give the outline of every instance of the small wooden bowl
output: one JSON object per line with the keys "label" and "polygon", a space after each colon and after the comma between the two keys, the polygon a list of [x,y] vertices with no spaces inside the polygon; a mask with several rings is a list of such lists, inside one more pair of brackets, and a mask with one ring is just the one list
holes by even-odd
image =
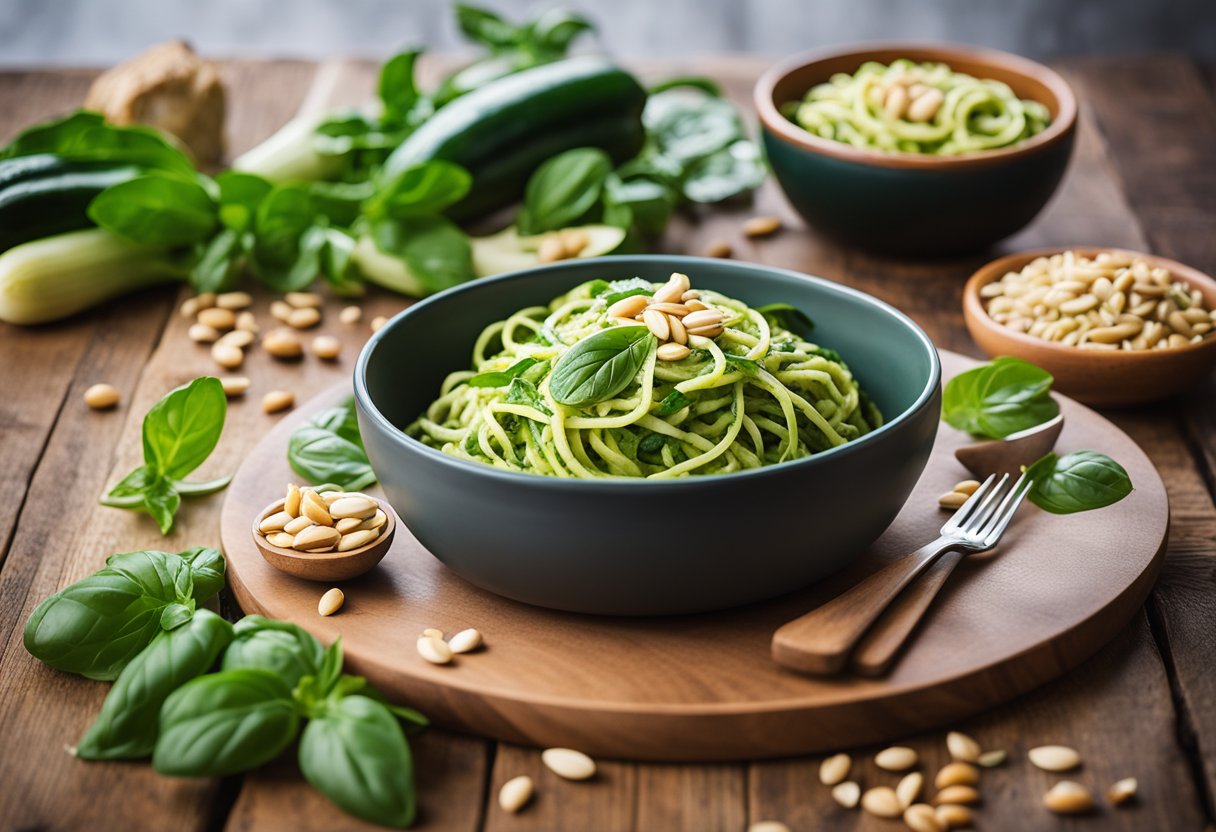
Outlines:
{"label": "small wooden bowl", "polygon": [[[974,273],[964,288],[963,309],[967,327],[973,339],[988,356],[1008,355],[1024,359],[1041,367],[1055,377],[1054,389],[1089,405],[1119,407],[1148,403],[1178,393],[1196,384],[1216,365],[1216,335],[1207,336],[1198,343],[1170,349],[1114,352],[1085,350],[1037,338],[1008,328],[992,319],[985,308],[980,293],[982,287],[1012,271],[1017,271],[1038,257],[1062,253],[1063,249],[1044,249],[1010,255],[991,262]],[[1197,270],[1169,259],[1145,253],[1102,247],[1075,247],[1068,249],[1090,258],[1104,251],[1120,251],[1167,269],[1177,278],[1203,294],[1207,309],[1216,308],[1216,280]]]}
{"label": "small wooden bowl", "polygon": [[252,532],[255,544],[266,561],[275,568],[299,578],[321,582],[329,582],[350,579],[365,573],[377,565],[390,548],[395,533],[396,519],[392,509],[382,501],[376,501],[386,517],[385,530],[375,541],[363,547],[345,552],[308,553],[271,545],[258,529],[260,522],[268,516],[283,509],[284,499],[279,499],[257,515],[253,523]]}

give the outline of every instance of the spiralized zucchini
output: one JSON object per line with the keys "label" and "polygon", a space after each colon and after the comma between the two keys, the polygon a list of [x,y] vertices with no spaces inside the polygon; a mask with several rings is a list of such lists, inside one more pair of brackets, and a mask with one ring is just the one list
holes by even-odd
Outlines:
{"label": "spiralized zucchini", "polygon": [[446,454],[512,471],[571,478],[626,477],[660,479],[738,471],[803,458],[860,437],[882,424],[882,415],[858,385],[840,356],[782,327],[777,312],[765,314],[715,292],[701,291],[701,301],[727,314],[722,333],[715,337],[689,336],[690,356],[678,361],[660,361],[652,344],[628,386],[608,399],[580,407],[560,405],[549,390],[554,367],[563,354],[581,340],[612,327],[634,324],[606,314],[613,294],[643,289],[652,293],[659,285],[633,279],[610,283],[600,280],[581,285],[547,306],[529,307],[484,329],[473,348],[473,369],[450,374],[442,385],[439,398],[405,432]]}
{"label": "spiralized zucchini", "polygon": [[802,101],[788,102],[782,112],[802,128],[819,137],[873,150],[945,156],[973,153],[1012,146],[1044,130],[1050,122],[1050,112],[1042,103],[1019,98],[1005,83],[956,72],[944,63],[919,63],[900,58],[889,65],[867,61],[852,75],[841,73],[809,90]]}

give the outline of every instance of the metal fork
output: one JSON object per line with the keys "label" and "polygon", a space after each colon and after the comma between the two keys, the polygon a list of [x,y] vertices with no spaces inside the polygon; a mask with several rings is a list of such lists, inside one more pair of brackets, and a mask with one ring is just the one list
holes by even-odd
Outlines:
{"label": "metal fork", "polygon": [[[854,670],[871,676],[885,671],[963,555],[988,551],[996,546],[1033,483],[1024,473],[1008,488],[1009,475],[989,476],[940,530],[940,537],[915,552],[885,566],[834,599],[779,628],[773,635],[771,647],[773,659],[788,668],[815,674],[834,674],[840,672],[861,642],[861,647],[854,659]],[[932,574],[903,596],[905,588],[933,566]],[[955,555],[936,566],[946,553]],[[897,614],[883,617],[888,609]]]}

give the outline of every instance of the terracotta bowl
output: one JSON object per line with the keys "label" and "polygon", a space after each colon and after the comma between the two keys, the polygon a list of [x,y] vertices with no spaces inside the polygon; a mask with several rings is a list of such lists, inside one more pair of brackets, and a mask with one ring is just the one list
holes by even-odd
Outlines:
{"label": "terracotta bowl", "polygon": [[[1090,405],[1114,407],[1137,405],[1161,399],[1183,391],[1199,382],[1216,364],[1216,335],[1205,337],[1201,342],[1176,348],[1130,352],[1091,351],[1047,341],[1008,328],[989,317],[980,295],[981,287],[1000,278],[1009,271],[1017,271],[1038,257],[1060,253],[1065,249],[1045,249],[1010,255],[991,262],[973,274],[964,288],[963,310],[967,327],[973,339],[988,356],[1010,355],[1032,362],[1051,373],[1055,377],[1054,389]],[[1216,280],[1195,269],[1172,260],[1140,252],[1126,252],[1170,271],[1174,276],[1202,293],[1208,309],[1216,308]],[[1094,247],[1072,247],[1073,251],[1091,257],[1110,248]]]}
{"label": "terracotta bowl", "polygon": [[266,561],[275,568],[299,578],[321,582],[330,582],[350,579],[365,573],[377,565],[389,550],[395,533],[396,521],[395,514],[385,502],[377,500],[379,506],[386,516],[385,531],[373,542],[363,547],[345,552],[308,553],[271,545],[258,530],[258,525],[266,517],[283,509],[284,499],[280,499],[270,505],[253,520],[252,533],[255,544]]}
{"label": "terracotta bowl", "polygon": [[[788,199],[809,224],[831,236],[864,249],[916,255],[932,255],[979,250],[1021,229],[1039,213],[1059,184],[1072,152],[1077,116],[1077,99],[1063,78],[1045,66],[1012,54],[966,46],[887,43],[855,45],[813,52],[787,59],[768,70],[755,85],[754,100],[770,165]],[[945,63],[957,71],[1007,83],[1019,97],[1042,102],[1051,112],[1052,122],[1044,131],[1016,146],[949,157],[863,149],[813,135],[781,114],[781,105],[802,98],[808,89],[838,73],[854,73],[866,60],[887,63],[899,58]]]}

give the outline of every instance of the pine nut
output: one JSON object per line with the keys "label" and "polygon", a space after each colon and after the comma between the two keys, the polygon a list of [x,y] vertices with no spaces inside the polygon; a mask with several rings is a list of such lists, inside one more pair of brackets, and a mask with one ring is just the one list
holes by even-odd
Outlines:
{"label": "pine nut", "polygon": [[955,510],[961,507],[970,495],[957,491],[945,493],[939,496],[938,501],[940,507],[951,510]]}
{"label": "pine nut", "polygon": [[238,313],[236,320],[236,329],[242,331],[249,332],[256,335],[260,329],[252,312],[246,310]]}
{"label": "pine nut", "polygon": [[585,754],[576,750],[565,748],[549,748],[542,752],[542,761],[552,772],[565,779],[579,781],[591,778],[596,772],[596,766],[593,760]]}
{"label": "pine nut", "polygon": [[285,293],[284,300],[292,307],[296,309],[307,308],[317,308],[321,306],[323,301],[320,295],[310,292],[297,291]]}
{"label": "pine nut", "polygon": [[[671,340],[678,344],[682,345],[687,343],[687,331],[680,318],[670,315],[668,315],[668,322],[671,329]],[[1196,330],[1197,332],[1200,325],[1197,325]]]}
{"label": "pine nut", "polygon": [[215,300],[216,306],[220,308],[232,310],[240,310],[249,307],[252,303],[252,298],[249,293],[241,291],[233,291],[218,294]]}
{"label": "pine nut", "polygon": [[452,636],[449,642],[449,646],[453,653],[460,654],[471,652],[479,648],[483,642],[483,638],[480,632],[474,628],[468,628],[458,632]]}
{"label": "pine nut", "polygon": [[710,243],[707,247],[705,253],[706,256],[716,258],[730,258],[732,254],[732,247],[728,242],[721,240],[717,240]]}
{"label": "pine nut", "polygon": [[855,808],[858,804],[860,799],[861,793],[859,785],[851,780],[837,785],[832,788],[831,794],[833,798],[838,804],[844,808],[849,809]]}
{"label": "pine nut", "polygon": [[248,331],[236,329],[229,332],[219,337],[216,343],[218,345],[231,346],[239,349],[243,349],[251,344],[254,340],[254,334]]}
{"label": "pine nut", "polygon": [[1107,798],[1110,803],[1115,806],[1121,806],[1126,804],[1134,799],[1137,789],[1138,784],[1136,778],[1129,777],[1120,780],[1111,786],[1107,793]]}
{"label": "pine nut", "polygon": [[302,497],[301,489],[294,484],[288,484],[284,502],[284,511],[294,518],[300,516]]}
{"label": "pine nut", "polygon": [[336,521],[335,526],[339,533],[345,535],[354,531],[359,530],[364,521],[358,518],[344,518]]}
{"label": "pine nut", "polygon": [[232,398],[242,396],[247,392],[251,384],[250,380],[246,377],[232,376],[220,377],[221,385],[227,398]]}
{"label": "pine nut", "polygon": [[654,292],[652,299],[653,304],[670,304],[679,301],[685,289],[680,281],[669,280],[667,283]]}
{"label": "pine nut", "polygon": [[241,366],[244,360],[244,353],[240,348],[229,345],[217,343],[211,347],[211,358],[221,367],[227,369],[235,369]]}
{"label": "pine nut", "polygon": [[944,101],[944,94],[938,88],[930,88],[910,103],[907,109],[907,120],[914,122],[927,122],[934,118]]}
{"label": "pine nut", "polygon": [[314,521],[308,516],[296,516],[283,526],[283,531],[294,536],[310,526],[314,525]]}
{"label": "pine nut", "polygon": [[302,492],[301,505],[301,516],[306,517],[314,523],[324,526],[334,526],[334,519],[323,499],[312,490]]}
{"label": "pine nut", "polygon": [[647,297],[643,295],[634,295],[622,299],[614,303],[608,308],[607,313],[609,316],[630,319],[641,313],[647,307],[648,301]]}
{"label": "pine nut", "polygon": [[742,230],[745,236],[752,238],[765,237],[773,234],[781,228],[782,224],[780,218],[773,216],[759,216],[747,220],[743,225]]}
{"label": "pine nut", "polygon": [[532,797],[534,789],[532,779],[525,774],[511,779],[504,783],[499,791],[498,800],[500,807],[505,811],[513,814],[519,812],[529,801]]}
{"label": "pine nut", "polygon": [[443,631],[435,628],[425,628],[422,632],[422,636],[436,638],[441,640],[445,637]]}
{"label": "pine nut", "polygon": [[861,809],[879,817],[890,818],[898,818],[903,812],[894,790],[885,786],[870,788],[861,797]]}
{"label": "pine nut", "polygon": [[324,360],[334,360],[340,355],[342,344],[337,338],[329,335],[316,336],[312,343],[312,350],[317,357]]}
{"label": "pine nut", "polygon": [[270,414],[280,412],[294,406],[294,395],[286,391],[277,390],[266,393],[262,400],[262,408],[265,413]]}
{"label": "pine nut", "polygon": [[1050,745],[1029,749],[1028,756],[1031,763],[1042,770],[1056,772],[1068,771],[1079,766],[1082,761],[1077,751],[1069,747],[1057,745]]}
{"label": "pine nut", "polygon": [[956,484],[953,490],[956,492],[965,494],[969,496],[975,492],[979,487],[981,483],[975,480],[964,480]]}
{"label": "pine nut", "polygon": [[282,300],[277,300],[272,302],[269,308],[272,316],[285,324],[294,310],[294,307]]}
{"label": "pine nut", "polygon": [[920,796],[923,790],[924,782],[924,776],[919,772],[911,772],[903,777],[897,785],[895,791],[901,806],[905,809],[912,805]]}
{"label": "pine nut", "polygon": [[371,544],[379,537],[379,533],[374,530],[358,530],[341,536],[336,549],[340,552],[346,552],[361,548]]}
{"label": "pine nut", "polygon": [[424,636],[417,640],[416,647],[419,654],[424,660],[433,664],[441,665],[451,663],[453,656],[450,647],[440,639],[429,636]]}
{"label": "pine nut", "polygon": [[664,302],[655,302],[650,304],[650,308],[668,315],[681,318],[692,312],[687,307],[680,303],[666,301]]}
{"label": "pine nut", "polygon": [[946,828],[938,819],[932,806],[925,804],[918,804],[907,807],[903,814],[903,819],[906,826],[914,832],[943,832]]}
{"label": "pine nut", "polygon": [[190,318],[195,318],[200,308],[197,296],[185,299],[180,307],[179,312],[183,317]]}
{"label": "pine nut", "polygon": [[328,526],[312,525],[295,535],[292,547],[301,551],[312,551],[331,547],[337,544],[341,537],[336,529]]}
{"label": "pine nut", "polygon": [[373,500],[365,496],[346,494],[328,505],[330,515],[335,519],[350,518],[357,518],[364,519],[372,517],[378,509],[378,504]]}
{"label": "pine nut", "polygon": [[952,731],[947,734],[946,743],[948,751],[952,759],[967,762],[975,762],[981,754],[981,746],[971,737],[960,732]]}
{"label": "pine nut", "polygon": [[360,321],[363,313],[360,307],[354,305],[350,305],[343,308],[339,314],[339,320],[342,324],[351,325]]}
{"label": "pine nut", "polygon": [[[359,529],[376,529],[381,527],[386,524],[387,519],[383,510],[378,509],[371,518],[362,519]],[[356,518],[344,518],[347,519],[358,519]]]}
{"label": "pine nut", "polygon": [[665,341],[670,337],[670,327],[667,317],[661,313],[650,309],[645,309],[642,314],[645,324],[660,342]]}
{"label": "pine nut", "polygon": [[375,316],[370,323],[370,328],[372,332],[376,332],[385,325],[388,321],[387,317],[383,316]]}
{"label": "pine nut", "polygon": [[987,768],[997,767],[1003,764],[1007,757],[1007,752],[1003,750],[994,750],[982,753],[976,761],[980,766]]}
{"label": "pine nut", "polygon": [[974,765],[960,761],[954,761],[944,766],[937,774],[934,781],[935,788],[942,789],[954,785],[975,785],[979,783],[979,771]]}
{"label": "pine nut", "polygon": [[973,813],[968,807],[950,804],[938,805],[935,811],[936,817],[945,829],[955,829],[971,827],[974,821]]}
{"label": "pine nut", "polygon": [[659,360],[671,362],[680,361],[689,356],[691,351],[686,346],[673,342],[661,345],[657,350],[657,356]]}
{"label": "pine nut", "polygon": [[278,328],[269,332],[262,340],[262,346],[269,354],[276,358],[283,359],[299,358],[303,350],[299,338],[289,330]]}
{"label": "pine nut", "polygon": [[684,299],[684,305],[692,311],[706,311],[711,308],[697,298]]}
{"label": "pine nut", "polygon": [[934,804],[949,804],[968,805],[980,803],[980,794],[974,787],[966,785],[952,785],[938,791],[933,800]]}
{"label": "pine nut", "polygon": [[565,229],[559,234],[567,257],[571,258],[579,256],[580,253],[586,249],[590,242],[589,234],[581,228]]}
{"label": "pine nut", "polygon": [[724,326],[720,325],[705,326],[693,328],[685,328],[689,336],[694,335],[709,338],[715,338],[724,332]]}
{"label": "pine nut", "polygon": [[199,310],[197,322],[221,331],[226,331],[234,328],[236,320],[235,313],[230,310],[216,307]]}
{"label": "pine nut", "polygon": [[197,343],[212,343],[217,341],[220,337],[220,333],[215,327],[200,323],[195,323],[190,326],[187,331],[188,338]]}
{"label": "pine nut", "polygon": [[305,329],[313,327],[320,323],[321,317],[320,311],[314,307],[304,307],[295,309],[288,317],[286,323],[290,326],[296,329]]}
{"label": "pine nut", "polygon": [[1092,796],[1088,788],[1080,784],[1070,781],[1059,781],[1045,795],[1043,800],[1045,807],[1058,814],[1077,814],[1087,812],[1093,809],[1094,803]]}
{"label": "pine nut", "polygon": [[849,774],[852,764],[852,759],[848,754],[838,753],[823,760],[820,765],[819,772],[819,779],[822,784],[828,786],[834,786],[843,782]]}
{"label": "pine nut", "polygon": [[116,407],[121,397],[119,390],[110,384],[98,383],[88,387],[82,396],[86,406],[94,410],[104,410]]}
{"label": "pine nut", "polygon": [[778,821],[766,820],[753,823],[748,826],[747,832],[790,832],[789,827],[785,824]]}
{"label": "pine nut", "polygon": [[283,530],[287,523],[294,519],[292,516],[285,511],[278,511],[264,518],[259,522],[258,529],[264,533]]}
{"label": "pine nut", "polygon": [[907,747],[893,746],[880,751],[875,757],[875,764],[884,770],[893,771],[904,771],[916,765],[918,758],[916,751]]}
{"label": "pine nut", "polygon": [[341,589],[335,587],[324,593],[319,602],[318,607],[318,611],[321,616],[329,616],[334,614],[343,606],[344,600],[344,594]]}
{"label": "pine nut", "polygon": [[266,535],[267,542],[274,546],[281,548],[289,549],[293,547],[294,539],[294,535],[285,531],[275,532]]}
{"label": "pine nut", "polygon": [[567,253],[561,238],[555,235],[544,238],[541,242],[538,248],[538,261],[543,264],[557,262],[567,258]]}
{"label": "pine nut", "polygon": [[886,116],[892,120],[899,120],[903,118],[909,102],[908,88],[901,84],[893,84],[886,92],[883,99],[883,109]]}
{"label": "pine nut", "polygon": [[682,322],[687,329],[692,330],[692,329],[717,325],[721,323],[725,317],[722,312],[712,309],[706,309],[692,312],[683,318]]}

